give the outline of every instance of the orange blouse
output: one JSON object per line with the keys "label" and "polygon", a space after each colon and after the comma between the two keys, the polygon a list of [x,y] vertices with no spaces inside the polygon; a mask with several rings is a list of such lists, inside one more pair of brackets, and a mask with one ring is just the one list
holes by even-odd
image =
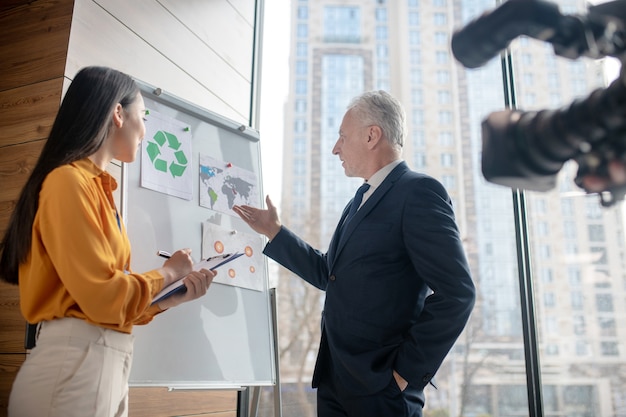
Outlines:
{"label": "orange blouse", "polygon": [[130,267],[131,249],[124,225],[118,216],[112,193],[117,187],[117,182],[108,172],[102,171],[89,159],[84,159],[59,167],[48,174],[40,190],[39,203],[33,226],[31,251],[26,262],[21,265],[19,271],[19,284],[21,311],[26,320],[31,323],[63,317],[74,317],[102,327],[131,334],[133,324],[146,324],[161,311],[156,305],[151,306],[152,299],[163,287],[164,277],[155,270],[140,274],[132,273]]}

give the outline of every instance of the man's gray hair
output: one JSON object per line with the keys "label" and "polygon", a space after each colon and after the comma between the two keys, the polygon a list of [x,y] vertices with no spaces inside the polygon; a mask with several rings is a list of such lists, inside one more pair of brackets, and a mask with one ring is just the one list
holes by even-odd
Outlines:
{"label": "man's gray hair", "polygon": [[361,121],[368,125],[376,125],[381,128],[384,136],[390,143],[400,151],[403,146],[406,132],[405,113],[401,103],[387,92],[382,90],[366,92],[352,99],[347,110],[354,110]]}

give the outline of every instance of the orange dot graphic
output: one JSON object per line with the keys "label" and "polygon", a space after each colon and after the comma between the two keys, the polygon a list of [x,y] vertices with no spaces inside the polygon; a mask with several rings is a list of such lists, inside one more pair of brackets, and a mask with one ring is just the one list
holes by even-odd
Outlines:
{"label": "orange dot graphic", "polygon": [[254,266],[251,266],[250,265],[249,270],[251,273],[255,273],[255,268]]}
{"label": "orange dot graphic", "polygon": [[216,241],[214,244],[214,248],[216,252],[222,254],[224,250],[224,246],[222,242],[220,241]]}
{"label": "orange dot graphic", "polygon": [[236,274],[235,270],[231,268],[231,269],[228,270],[228,276],[231,278],[235,278]]}
{"label": "orange dot graphic", "polygon": [[253,250],[250,246],[246,246],[245,248],[245,252],[246,256],[251,257],[253,254]]}

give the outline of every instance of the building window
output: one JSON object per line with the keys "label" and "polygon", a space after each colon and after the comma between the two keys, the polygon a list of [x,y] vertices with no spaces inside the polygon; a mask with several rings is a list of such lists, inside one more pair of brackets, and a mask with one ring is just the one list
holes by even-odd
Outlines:
{"label": "building window", "polygon": [[577,340],[575,344],[575,352],[577,356],[588,356],[589,354],[589,344],[584,341]]}
{"label": "building window", "polygon": [[302,99],[297,99],[295,102],[295,110],[297,113],[301,113],[306,112],[307,107],[306,102],[306,100]]}
{"label": "building window", "polygon": [[305,175],[306,173],[306,163],[304,159],[302,158],[295,158],[293,162],[293,169],[294,175],[298,176]]}
{"label": "building window", "polygon": [[307,62],[305,61],[300,60],[296,62],[296,74],[300,76],[306,76],[307,72]]}
{"label": "building window", "polygon": [[420,109],[414,109],[412,112],[413,119],[412,121],[414,126],[422,126],[424,123],[424,115],[422,110]]}
{"label": "building window", "polygon": [[301,95],[306,95],[307,93],[307,84],[306,80],[296,80],[296,94]]}
{"label": "building window", "polygon": [[438,103],[441,104],[449,104],[451,101],[451,95],[450,91],[444,90],[439,90],[437,93],[438,99]]}
{"label": "building window", "polygon": [[619,351],[617,342],[601,342],[600,346],[601,348],[601,354],[604,356],[617,356],[619,355]]}
{"label": "building window", "polygon": [[449,84],[450,80],[450,76],[449,71],[445,70],[438,70],[436,73],[437,82],[440,84]]}
{"label": "building window", "polygon": [[534,74],[532,73],[524,73],[523,76],[523,81],[524,85],[530,86],[534,85]]}
{"label": "building window", "polygon": [[541,258],[542,259],[550,259],[551,254],[551,250],[549,245],[545,244],[539,246],[539,255]]}
{"label": "building window", "polygon": [[577,315],[573,317],[573,333],[578,336],[584,336],[586,332],[586,328],[584,316],[580,315]]}
{"label": "building window", "polygon": [[302,133],[306,131],[306,123],[305,121],[301,119],[298,119],[295,121],[294,130],[297,133]]}
{"label": "building window", "polygon": [[436,32],[434,38],[436,46],[437,45],[448,45],[448,34],[445,32]]}
{"label": "building window", "polygon": [[543,221],[538,221],[535,226],[537,235],[540,236],[546,236],[548,235],[549,227],[547,222]]}
{"label": "building window", "polygon": [[307,154],[306,153],[307,149],[306,148],[306,138],[302,137],[296,137],[294,140],[294,154],[301,155]]}
{"label": "building window", "polygon": [[326,42],[344,42],[355,43],[360,42],[361,34],[361,11],[359,7],[345,6],[326,6],[324,9],[324,38]]}
{"label": "building window", "polygon": [[444,64],[448,63],[449,56],[448,52],[444,51],[436,51],[436,63],[439,64]]}
{"label": "building window", "polygon": [[307,19],[308,17],[308,7],[306,6],[299,6],[297,10],[297,15],[298,19]]}
{"label": "building window", "polygon": [[592,261],[594,265],[607,265],[608,263],[607,257],[606,248],[602,247],[590,247],[591,251],[593,255],[593,261]]}
{"label": "building window", "polygon": [[554,293],[551,292],[547,292],[543,294],[544,304],[545,307],[550,308],[555,307],[555,297]]}
{"label": "building window", "polygon": [[598,321],[600,329],[600,335],[603,337],[613,337],[617,336],[615,319],[610,318],[598,317]]}
{"label": "building window", "polygon": [[409,12],[408,17],[409,26],[413,26],[414,27],[419,26],[419,14],[416,12]]}
{"label": "building window", "polygon": [[419,50],[417,49],[411,49],[410,52],[410,64],[414,66],[419,65],[421,62],[421,55]]}
{"label": "building window", "polygon": [[453,155],[449,153],[442,153],[440,157],[442,167],[450,167],[454,165],[454,155]]}
{"label": "building window", "polygon": [[559,349],[558,345],[553,343],[550,343],[546,345],[546,354],[550,356],[555,356],[559,354]]}
{"label": "building window", "polygon": [[422,72],[420,69],[416,68],[412,68],[410,71],[410,77],[412,85],[421,85],[423,82],[423,77]]}
{"label": "building window", "polygon": [[308,25],[306,24],[298,24],[297,27],[297,37],[300,38],[307,38],[308,36]]}
{"label": "building window", "polygon": [[605,237],[604,226],[602,225],[588,225],[589,239],[590,241],[597,242],[603,242],[605,241]]}
{"label": "building window", "polygon": [[382,44],[378,44],[376,47],[376,53],[378,58],[380,59],[387,58],[388,56],[388,49],[386,45]]}
{"label": "building window", "polygon": [[570,296],[571,306],[573,310],[583,310],[584,304],[584,300],[583,295],[581,292],[577,291],[571,291]]}
{"label": "building window", "polygon": [[386,26],[377,26],[376,29],[376,39],[379,41],[384,41],[388,39],[388,31]]}
{"label": "building window", "polygon": [[411,135],[413,146],[416,148],[421,148],[425,147],[425,138],[424,131],[420,129],[413,129]]}
{"label": "building window", "polygon": [[611,294],[596,294],[596,307],[597,311],[602,312],[612,312],[614,311],[613,302],[613,298]]}
{"label": "building window", "polygon": [[567,270],[568,277],[568,281],[571,286],[580,286],[581,282],[582,282],[580,270],[578,267],[570,266]]}
{"label": "building window", "polygon": [[298,42],[296,48],[296,55],[299,57],[307,57],[308,53],[308,44],[305,42]]}
{"label": "building window", "polygon": [[456,177],[452,175],[442,175],[441,180],[442,184],[446,190],[452,190],[456,189]]}
{"label": "building window", "polygon": [[452,123],[452,112],[448,111],[439,111],[438,114],[438,121],[440,125],[448,125]]}
{"label": "building window", "polygon": [[414,46],[416,45],[420,45],[421,41],[420,33],[417,31],[410,31],[409,34],[409,44]]}
{"label": "building window", "polygon": [[375,12],[376,20],[378,22],[386,22],[387,20],[387,9],[385,8],[377,8]]}
{"label": "building window", "polygon": [[423,91],[420,89],[413,89],[411,92],[411,99],[412,105],[422,105],[423,103]]}
{"label": "building window", "polygon": [[416,152],[413,157],[414,163],[415,168],[422,168],[426,167],[426,157],[425,153],[420,152]]}
{"label": "building window", "polygon": [[452,147],[454,144],[454,138],[452,132],[448,131],[440,131],[438,135],[438,137],[439,145],[443,147]]}
{"label": "building window", "polygon": [[552,269],[548,268],[542,268],[541,271],[541,280],[544,284],[548,284],[553,282],[553,274]]}
{"label": "building window", "polygon": [[437,26],[443,26],[447,25],[447,18],[446,14],[442,13],[435,13],[434,16],[434,24]]}

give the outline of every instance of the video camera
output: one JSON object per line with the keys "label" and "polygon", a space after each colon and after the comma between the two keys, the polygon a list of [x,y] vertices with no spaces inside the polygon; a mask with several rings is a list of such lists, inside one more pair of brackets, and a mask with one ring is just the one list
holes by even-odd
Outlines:
{"label": "video camera", "polygon": [[[594,90],[587,98],[574,100],[571,104],[556,110],[524,111],[512,109],[491,113],[482,123],[482,172],[487,181],[514,188],[545,192],[556,185],[556,175],[570,158],[578,163],[578,170],[575,182],[582,187],[582,179],[589,174],[608,178],[608,163],[617,160],[626,164],[626,72],[623,65],[626,58],[626,0],[618,0],[589,7],[587,15],[563,15],[556,4],[540,0],[508,0],[493,10],[485,13],[454,33],[451,42],[452,51],[456,59],[467,68],[478,68],[502,51],[518,36],[524,35],[553,44],[555,55],[575,60],[583,56],[595,59],[609,57],[618,58],[621,65],[619,77],[606,88]],[[601,205],[608,206],[623,199],[626,192],[626,184],[613,184],[600,194]]]}

